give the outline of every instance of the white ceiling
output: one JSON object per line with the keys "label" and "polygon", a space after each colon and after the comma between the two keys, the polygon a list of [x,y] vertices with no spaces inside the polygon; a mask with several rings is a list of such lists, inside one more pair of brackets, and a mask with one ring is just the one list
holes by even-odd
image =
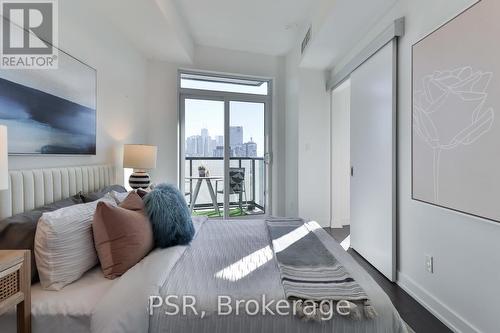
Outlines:
{"label": "white ceiling", "polygon": [[313,36],[308,48],[303,57],[301,63],[301,67],[322,69],[329,68],[347,55],[373,26],[399,1],[397,0],[336,0],[330,11],[323,19],[320,23],[320,27],[313,27]]}
{"label": "white ceiling", "polygon": [[190,62],[193,57],[194,44],[188,28],[177,9],[174,0],[80,0],[73,5],[77,4],[84,6],[110,23],[130,42],[148,58],[182,62]]}
{"label": "white ceiling", "polygon": [[180,11],[187,22],[196,44],[215,47],[272,55],[285,55],[298,40],[303,27],[309,23],[310,14],[313,9],[321,0],[175,0]]}
{"label": "white ceiling", "polygon": [[271,55],[285,55],[294,47],[299,46],[309,24],[313,24],[313,36],[309,46],[301,62],[301,67],[326,69],[343,57],[356,45],[369,30],[398,0],[105,0],[74,0],[72,6],[81,7],[100,16],[104,20],[110,23],[139,50],[149,58],[185,63],[193,62],[195,44],[201,45]]}

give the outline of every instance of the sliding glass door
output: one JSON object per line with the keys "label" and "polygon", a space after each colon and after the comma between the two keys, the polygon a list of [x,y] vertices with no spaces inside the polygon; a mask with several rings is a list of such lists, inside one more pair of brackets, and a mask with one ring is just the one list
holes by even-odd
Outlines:
{"label": "sliding glass door", "polygon": [[183,190],[193,215],[202,215],[215,218],[240,218],[249,216],[266,214],[269,205],[268,198],[270,179],[269,169],[270,161],[268,148],[270,144],[269,125],[270,101],[269,82],[265,80],[256,80],[188,73],[180,72],[180,186]]}
{"label": "sliding glass door", "polygon": [[184,192],[192,214],[203,210],[208,217],[221,217],[224,210],[218,191],[224,178],[224,130],[225,104],[224,100],[212,99],[200,99],[189,97],[182,100],[184,119],[184,161],[181,165],[184,169]]}
{"label": "sliding glass door", "polygon": [[[238,200],[238,205],[236,205],[236,212],[240,211],[247,215],[252,215],[261,213],[265,213],[265,185],[266,181],[265,148],[265,103],[234,101],[229,101],[229,142],[230,156],[229,171],[230,183],[234,188],[236,182],[240,176],[241,186],[241,193],[228,200]],[[229,193],[234,193],[233,189],[229,188]],[[235,210],[231,208],[230,215],[232,215]]]}

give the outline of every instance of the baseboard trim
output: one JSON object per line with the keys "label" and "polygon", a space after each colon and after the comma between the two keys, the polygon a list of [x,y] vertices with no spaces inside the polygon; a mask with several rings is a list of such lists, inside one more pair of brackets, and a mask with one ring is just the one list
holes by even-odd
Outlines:
{"label": "baseboard trim", "polygon": [[480,333],[480,331],[451,309],[444,304],[404,273],[398,272],[398,279],[397,284],[406,292],[453,331],[458,333],[473,332]]}
{"label": "baseboard trim", "polygon": [[350,224],[350,219],[332,219],[330,223],[330,227],[333,228],[342,228],[345,226],[349,226]]}

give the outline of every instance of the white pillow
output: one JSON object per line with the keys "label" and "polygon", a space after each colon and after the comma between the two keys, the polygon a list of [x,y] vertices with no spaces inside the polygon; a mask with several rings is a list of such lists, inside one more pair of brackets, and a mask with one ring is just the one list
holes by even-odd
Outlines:
{"label": "white pillow", "polygon": [[92,225],[93,216],[99,201],[103,201],[112,205],[117,206],[112,198],[106,197],[90,203],[71,206],[43,214],[37,225],[34,248],[35,255],[41,286],[48,290],[60,290],[65,286],[77,280],[87,271],[99,263],[93,240]]}
{"label": "white pillow", "polygon": [[105,195],[108,196],[108,195],[111,197],[115,200],[117,204],[121,204],[128,196],[131,192],[122,192],[112,191]]}

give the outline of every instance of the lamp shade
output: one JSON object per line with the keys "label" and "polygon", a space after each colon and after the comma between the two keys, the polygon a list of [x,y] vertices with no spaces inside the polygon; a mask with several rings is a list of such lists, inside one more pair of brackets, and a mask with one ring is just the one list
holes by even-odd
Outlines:
{"label": "lamp shade", "polygon": [[140,145],[132,144],[130,145],[124,145],[124,154],[123,167],[126,168],[140,169],[145,170],[152,169],[156,168],[157,152],[157,147],[149,145]]}
{"label": "lamp shade", "polygon": [[7,127],[0,124],[0,190],[4,190],[8,189],[9,185],[8,164],[8,152],[7,131]]}

